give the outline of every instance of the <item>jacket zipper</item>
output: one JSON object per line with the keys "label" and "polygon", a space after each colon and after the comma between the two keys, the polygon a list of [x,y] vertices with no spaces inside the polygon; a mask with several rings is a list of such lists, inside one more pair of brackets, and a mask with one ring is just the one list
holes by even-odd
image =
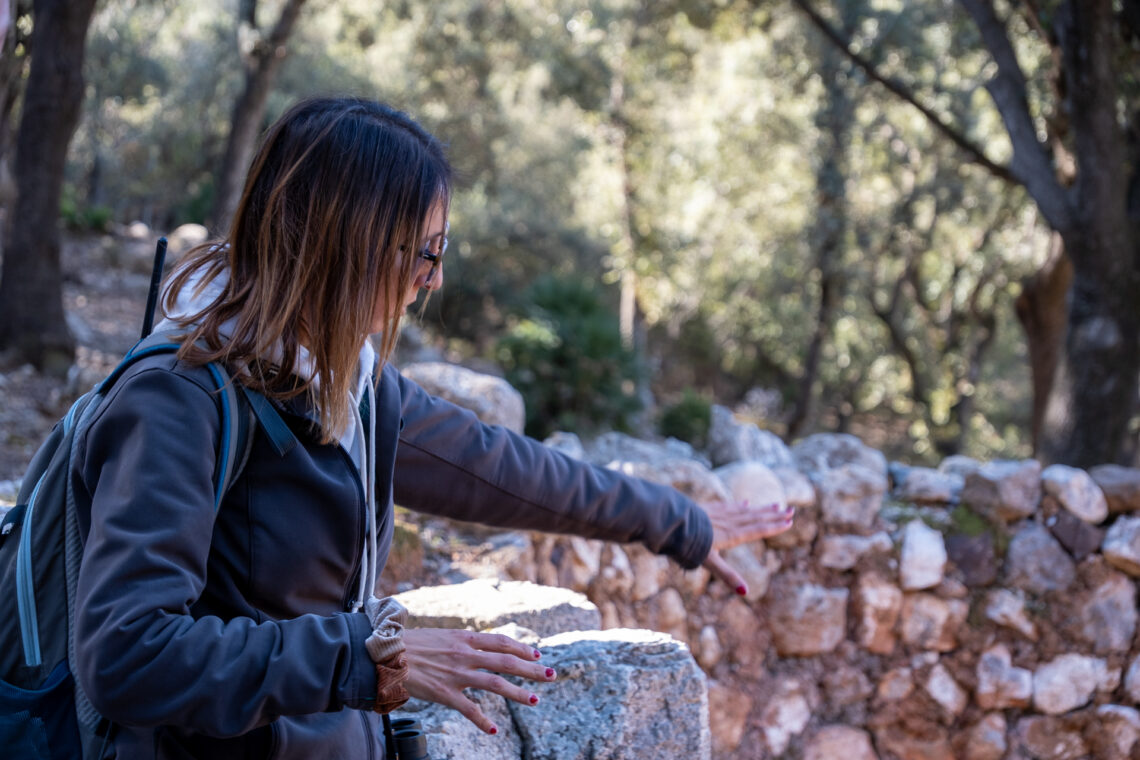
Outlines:
{"label": "jacket zipper", "polygon": [[[354,482],[360,507],[358,511],[358,517],[362,519],[358,524],[360,528],[357,532],[356,547],[362,546],[364,538],[363,534],[367,529],[367,506],[360,475],[351,457],[341,446],[337,445],[336,447]],[[356,577],[361,568],[361,554],[357,551],[342,598],[342,609],[347,610],[354,595],[354,587],[358,581]]]}

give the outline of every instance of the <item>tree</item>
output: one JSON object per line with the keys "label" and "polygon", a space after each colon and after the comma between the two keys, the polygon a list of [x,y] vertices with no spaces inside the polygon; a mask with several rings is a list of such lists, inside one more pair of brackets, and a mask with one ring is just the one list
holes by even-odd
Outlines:
{"label": "tree", "polygon": [[[978,46],[989,54],[993,72],[984,85],[999,114],[1013,151],[1007,164],[992,159],[963,125],[976,121],[977,114],[959,114],[957,121],[926,104],[932,100],[873,64],[807,0],[794,0],[815,25],[871,78],[919,109],[936,130],[951,140],[968,160],[1011,184],[1024,187],[1059,240],[1060,248],[1027,287],[1019,309],[1029,336],[1035,395],[1035,447],[1041,458],[1083,466],[1129,460],[1136,452],[1137,391],[1140,386],[1140,323],[1140,194],[1128,191],[1140,181],[1140,141],[1126,139],[1140,115],[1140,101],[1134,93],[1138,3],[1128,0],[1117,17],[1111,0],[1069,0],[1041,5],[1032,0],[1014,3],[1007,17],[1001,18],[992,4],[981,0],[957,0],[974,25]],[[1048,52],[1047,84],[1040,93],[1035,90],[1034,69],[1021,63],[1010,27],[1035,38]],[[1048,315],[1065,312],[1064,328]],[[1070,264],[1072,285],[1063,287]]]}
{"label": "tree", "polygon": [[222,162],[219,170],[211,219],[214,228],[220,231],[226,229],[239,199],[244,178],[255,149],[270,92],[287,53],[286,45],[306,0],[285,0],[277,20],[267,35],[257,24],[258,0],[240,0],[238,16],[238,42],[245,71],[245,79],[243,89],[234,106],[230,132]]}
{"label": "tree", "polygon": [[0,348],[13,348],[36,367],[54,373],[64,373],[74,358],[74,341],[68,329],[63,308],[58,217],[68,146],[77,124],[84,91],[82,69],[86,35],[96,0],[36,0],[33,7],[32,55],[16,146],[14,173],[18,195],[6,221],[3,269],[0,279]]}

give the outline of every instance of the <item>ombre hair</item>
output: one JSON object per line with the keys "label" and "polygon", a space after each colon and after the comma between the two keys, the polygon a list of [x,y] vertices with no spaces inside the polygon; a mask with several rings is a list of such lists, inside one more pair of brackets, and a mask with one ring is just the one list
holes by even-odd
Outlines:
{"label": "ombre hair", "polygon": [[[219,296],[199,312],[179,318],[176,323],[187,331],[178,357],[194,365],[216,360],[238,369],[243,383],[271,398],[283,400],[305,394],[319,415],[322,441],[331,443],[357,413],[349,395],[355,384],[359,352],[381,307],[388,313],[379,348],[380,360],[387,361],[395,346],[406,293],[413,283],[421,261],[415,254],[429,212],[435,203],[450,204],[452,173],[441,144],[406,114],[379,103],[351,98],[317,98],[297,103],[268,130],[250,170],[227,237],[196,246],[174,273],[166,289],[164,307],[172,312],[182,288],[197,282],[199,289],[222,274],[226,282]],[[293,373],[302,346],[309,354],[313,375],[302,378]]]}

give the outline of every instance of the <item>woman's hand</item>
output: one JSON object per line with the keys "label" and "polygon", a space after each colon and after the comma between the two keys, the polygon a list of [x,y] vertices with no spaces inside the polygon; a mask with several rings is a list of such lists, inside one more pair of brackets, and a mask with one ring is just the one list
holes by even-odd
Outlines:
{"label": "woman's hand", "polygon": [[714,531],[712,548],[703,565],[715,576],[727,584],[742,596],[748,593],[747,586],[742,576],[721,556],[720,552],[738,545],[784,532],[792,526],[794,510],[791,506],[773,503],[761,506],[753,506],[746,500],[741,502],[708,502],[701,505],[710,517]]}
{"label": "woman's hand", "polygon": [[496,673],[511,674],[535,681],[550,682],[556,678],[555,671],[536,662],[540,655],[539,651],[504,635],[447,629],[407,628],[403,635],[409,672],[405,687],[411,696],[447,706],[456,710],[486,733],[495,734],[498,729],[461,690],[469,687],[492,692],[525,705],[536,705],[540,699],[529,690],[511,683]]}

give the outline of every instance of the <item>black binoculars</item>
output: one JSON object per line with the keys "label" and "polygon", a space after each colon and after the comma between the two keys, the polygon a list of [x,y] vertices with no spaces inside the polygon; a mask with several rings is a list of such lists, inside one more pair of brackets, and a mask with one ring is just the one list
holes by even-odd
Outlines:
{"label": "black binoculars", "polygon": [[430,760],[427,750],[426,736],[421,729],[420,723],[416,720],[409,718],[401,718],[389,721],[385,715],[385,721],[390,727],[387,737],[387,752],[389,760]]}

